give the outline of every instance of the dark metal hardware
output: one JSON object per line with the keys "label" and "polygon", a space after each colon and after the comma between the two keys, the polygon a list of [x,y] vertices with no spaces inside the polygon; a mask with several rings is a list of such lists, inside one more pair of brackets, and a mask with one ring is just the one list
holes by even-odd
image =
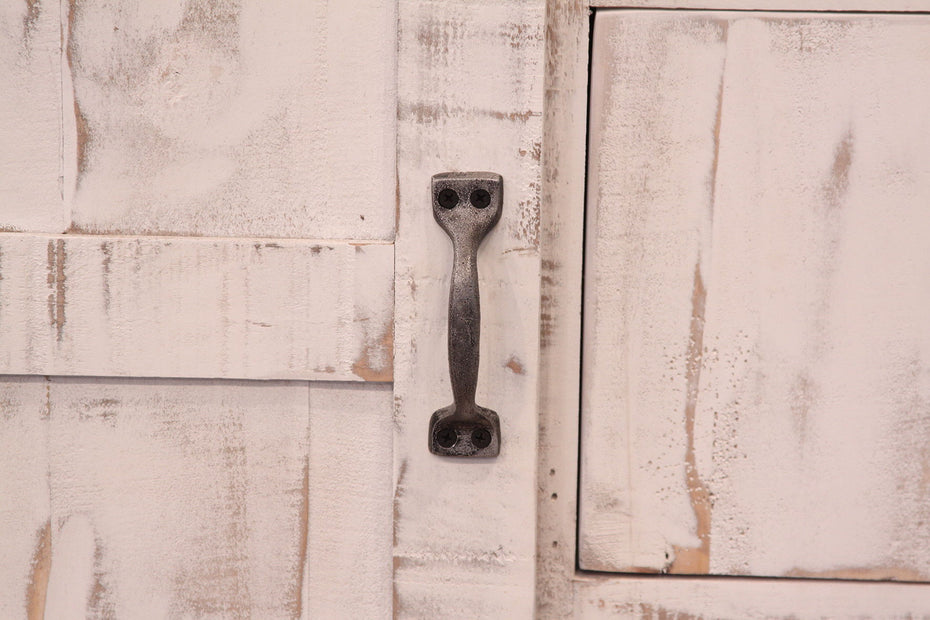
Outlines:
{"label": "dark metal hardware", "polygon": [[492,457],[499,455],[501,439],[498,413],[475,404],[479,362],[480,310],[477,264],[477,250],[482,240],[501,218],[503,185],[501,175],[483,172],[437,174],[432,177],[432,206],[435,219],[452,240],[454,254],[448,316],[448,356],[454,403],[434,412],[429,424],[429,448],[432,453],[447,456]]}

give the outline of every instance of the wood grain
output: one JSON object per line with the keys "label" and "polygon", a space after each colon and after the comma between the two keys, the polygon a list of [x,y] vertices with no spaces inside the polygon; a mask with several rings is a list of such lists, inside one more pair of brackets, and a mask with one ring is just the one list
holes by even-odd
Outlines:
{"label": "wood grain", "polygon": [[598,14],[595,30],[592,100],[585,338],[580,556],[583,568],[602,570],[915,580],[930,579],[927,466],[930,331],[924,313],[930,299],[926,206],[930,193],[930,129],[922,103],[930,93],[930,21],[924,16],[828,16],[624,11]]}
{"label": "wood grain", "polygon": [[0,230],[30,230],[46,232],[62,232],[69,220],[62,197],[61,123],[62,111],[60,52],[60,13],[58,0],[32,0],[17,2],[4,2],[0,8],[0,146]]}
{"label": "wood grain", "polygon": [[[476,0],[458,3],[404,0],[399,5],[398,111],[398,156],[399,212],[396,277],[395,415],[394,612],[397,617],[493,618],[533,616],[534,603],[539,287],[539,210],[544,54],[544,1],[501,3]],[[501,456],[491,460],[461,460],[436,457],[426,450],[429,414],[452,401],[447,368],[446,322],[452,254],[449,240],[433,219],[430,207],[430,177],[437,172],[486,170],[503,175],[504,195],[502,218],[478,251],[482,318],[478,402],[500,413],[502,432]],[[514,360],[524,372],[513,371]]]}
{"label": "wood grain", "polygon": [[50,384],[49,486],[52,499],[52,557],[46,617],[164,617],[189,614],[222,617],[298,617],[301,597],[301,565],[306,496],[308,384],[302,383],[101,379],[55,379]]}
{"label": "wood grain", "polygon": [[63,19],[66,71],[65,196],[73,211],[72,230],[96,233],[176,235],[391,239],[395,228],[393,207],[395,123],[394,73],[395,7],[386,0],[353,1],[351,9],[328,2],[225,0],[193,3],[171,0],[154,5],[143,0],[114,3],[99,0],[70,1]]}
{"label": "wood grain", "polygon": [[44,617],[50,561],[50,500],[48,478],[49,404],[46,379],[37,377],[5,377],[0,384],[0,491],[0,547],[3,551],[0,563],[0,616],[9,618],[23,617],[40,619]]}
{"label": "wood grain", "polygon": [[304,594],[306,618],[390,618],[392,614],[392,429],[392,392],[389,386],[378,384],[345,384],[315,382],[310,385],[309,464],[309,534]]}
{"label": "wood grain", "polygon": [[713,618],[717,620],[819,620],[825,618],[868,618],[878,620],[906,620],[930,616],[930,594],[925,586],[914,584],[879,584],[826,581],[770,579],[695,579],[628,576],[620,579],[597,577],[579,579],[575,584],[576,602],[573,617],[578,619],[617,618],[651,620]]}
{"label": "wood grain", "polygon": [[578,430],[580,379],[582,269],[584,232],[584,200],[589,34],[589,11],[585,2],[547,1],[544,124],[542,148],[543,171],[540,222],[541,273],[539,419],[537,487],[537,531],[536,618],[564,618],[572,615],[572,579],[576,571]]}
{"label": "wood grain", "polygon": [[393,253],[392,245],[339,242],[144,238],[0,234],[0,373],[18,374],[349,380],[391,380]]}
{"label": "wood grain", "polygon": [[611,8],[676,9],[691,9],[765,11],[845,12],[869,11],[882,13],[897,12],[923,12],[930,11],[930,3],[926,0],[590,0],[590,6],[600,9]]}

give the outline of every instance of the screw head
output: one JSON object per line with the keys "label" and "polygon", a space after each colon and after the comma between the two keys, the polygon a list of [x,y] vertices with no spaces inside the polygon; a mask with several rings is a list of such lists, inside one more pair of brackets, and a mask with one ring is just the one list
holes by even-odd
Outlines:
{"label": "screw head", "polygon": [[435,434],[436,442],[442,447],[447,449],[452,447],[458,442],[458,436],[455,430],[451,427],[446,427],[438,430]]}
{"label": "screw head", "polygon": [[481,428],[477,428],[472,431],[471,438],[473,444],[476,448],[481,449],[486,448],[491,442],[491,434],[487,429]]}
{"label": "screw head", "polygon": [[450,209],[456,206],[459,201],[459,196],[452,188],[445,188],[438,193],[438,202],[443,208]]}
{"label": "screw head", "polygon": [[483,209],[489,206],[491,201],[490,193],[486,190],[482,189],[475,189],[470,195],[470,203],[477,208]]}

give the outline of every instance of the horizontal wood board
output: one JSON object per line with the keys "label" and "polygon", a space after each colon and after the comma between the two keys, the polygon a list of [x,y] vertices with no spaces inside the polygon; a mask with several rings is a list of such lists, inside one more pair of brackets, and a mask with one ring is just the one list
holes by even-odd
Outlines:
{"label": "horizontal wood board", "polygon": [[[5,497],[19,500],[0,504],[0,538],[5,554],[0,566],[0,613],[4,617],[55,618],[100,617],[388,617],[390,613],[390,443],[376,442],[378,431],[390,431],[390,390],[387,386],[321,383],[4,377],[0,384],[1,481]],[[336,435],[349,424],[359,424],[373,431],[370,440],[347,442]],[[354,559],[348,567],[346,549],[334,542],[350,541]],[[341,593],[338,605],[321,593]]]}
{"label": "horizontal wood board", "polygon": [[322,241],[174,238],[9,234],[0,235],[0,374],[187,377],[390,381],[392,377],[393,245]]}
{"label": "horizontal wood board", "polygon": [[0,229],[32,232],[315,238],[392,239],[394,234],[395,72],[396,9],[389,0],[364,0],[347,6],[319,1],[212,0],[204,3],[169,0],[155,4],[142,0],[113,3],[102,0],[65,1],[31,0],[0,9],[0,59],[4,70],[1,128],[6,139],[0,149],[0,172],[19,182],[0,184]]}
{"label": "horizontal wood board", "polygon": [[920,584],[863,583],[812,580],[762,579],[700,579],[626,576],[621,578],[583,577],[574,582],[575,604],[573,618],[582,619],[616,618],[650,620],[680,620],[703,619],[726,620],[822,620],[826,618],[867,618],[873,620],[907,620],[930,617],[930,593],[927,586]]}
{"label": "horizontal wood board", "polygon": [[593,48],[585,307],[580,550],[581,567],[594,570],[920,580],[930,578],[930,364],[928,237],[930,233],[930,127],[924,103],[930,98],[930,17],[611,11],[597,13]]}
{"label": "horizontal wood board", "polygon": [[676,9],[733,10],[752,11],[794,11],[817,12],[926,12],[930,11],[930,2],[926,0],[590,0],[590,6],[597,8],[631,8]]}

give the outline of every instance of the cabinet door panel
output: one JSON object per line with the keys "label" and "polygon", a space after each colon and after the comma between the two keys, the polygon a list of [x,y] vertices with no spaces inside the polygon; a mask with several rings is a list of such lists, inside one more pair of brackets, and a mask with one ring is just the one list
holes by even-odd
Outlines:
{"label": "cabinet door panel", "polygon": [[600,570],[924,580],[930,577],[930,406],[930,325],[925,314],[930,300],[930,127],[925,104],[930,96],[930,20],[925,16],[826,15],[611,11],[597,13],[593,53],[585,305],[580,555],[583,568]]}

